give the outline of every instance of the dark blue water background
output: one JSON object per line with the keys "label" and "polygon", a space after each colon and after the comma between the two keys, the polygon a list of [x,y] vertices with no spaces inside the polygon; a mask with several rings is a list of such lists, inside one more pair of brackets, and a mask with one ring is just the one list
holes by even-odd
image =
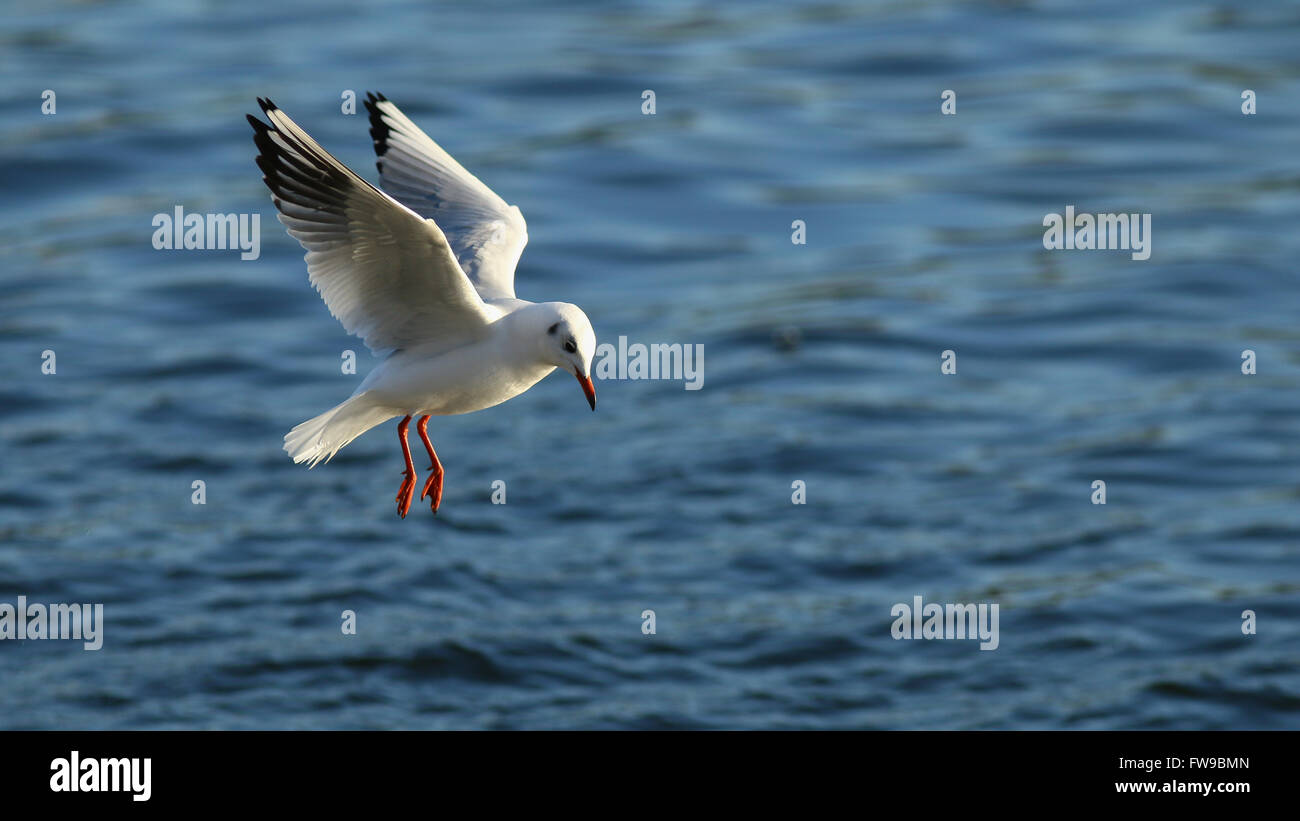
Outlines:
{"label": "dark blue water background", "polygon": [[[0,23],[0,364],[0,600],[103,602],[104,649],[53,641],[0,642],[0,728],[1300,728],[1300,320],[1296,267],[1300,252],[1300,6],[1241,2],[686,2],[540,3],[15,2]],[[372,362],[310,290],[299,248],[275,223],[244,117],[267,94],[345,162],[375,180],[366,119],[339,111],[343,90],[381,90],[528,218],[531,238],[517,275],[521,297],[581,304],[603,340],[704,344],[705,388],[686,392],[679,381],[601,381],[597,414],[563,373],[489,412],[436,421],[430,429],[448,473],[443,511],[394,515],[400,460],[392,422],[356,441],[328,466],[308,472],[279,450],[284,431],[347,397]],[[893,641],[890,608],[918,594],[933,602],[998,602],[1001,646],[985,653],[970,641]],[[1065,209],[1153,214],[1153,255],[1043,250],[1041,219]],[[262,254],[154,251],[151,219],[180,203],[188,212],[262,213]],[[361,353],[359,375],[340,374],[342,350]],[[938,113],[943,89],[958,92],[957,116]],[[942,350],[958,352],[958,374],[939,373]],[[1258,115],[1240,113],[1242,89],[1258,94]],[[342,610],[357,612],[358,635],[340,633]],[[41,115],[42,90],[57,92],[57,113]],[[791,244],[792,221],[806,221],[807,245]],[[507,482],[507,505],[490,503],[493,481]],[[1096,479],[1107,482],[1107,505],[1089,503]],[[1239,371],[1246,348],[1257,352],[1258,374]],[[57,352],[57,375],[40,373],[45,349]],[[206,482],[206,505],[191,505],[192,481]],[[1257,635],[1240,631],[1245,609],[1258,614]],[[793,481],[806,482],[807,505],[791,504]],[[656,114],[641,114],[643,90],[656,91]],[[655,610],[657,634],[642,635],[644,609]]]}

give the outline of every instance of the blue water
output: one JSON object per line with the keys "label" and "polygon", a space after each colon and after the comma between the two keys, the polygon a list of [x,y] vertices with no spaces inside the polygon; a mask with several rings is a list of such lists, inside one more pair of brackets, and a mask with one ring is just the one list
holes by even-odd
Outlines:
{"label": "blue water", "polygon": [[[104,604],[104,648],[67,641],[0,641],[0,728],[1300,728],[1300,285],[1299,6],[1257,2],[745,2],[473,3],[233,2],[13,3],[0,24],[0,235],[4,292],[0,310],[0,599]],[[602,340],[703,344],[704,389],[687,392],[680,381],[600,381],[594,415],[570,376],[556,374],[507,405],[430,426],[448,477],[442,510],[394,514],[401,459],[391,421],[310,473],[280,451],[284,431],[346,398],[374,361],[331,317],[308,283],[300,249],[274,220],[245,117],[268,95],[340,158],[375,180],[367,120],[340,112],[347,91],[380,90],[528,218],[531,239],[517,275],[521,297],[581,304]],[[1043,250],[1042,218],[1065,209],[1152,214],[1152,254]],[[262,253],[153,250],[151,219],[180,205],[192,213],[261,213]],[[1000,645],[892,639],[892,606],[924,601],[1000,605]],[[939,114],[942,90],[957,91],[957,115]],[[339,372],[346,349],[360,353],[356,376]],[[1258,115],[1241,114],[1243,89],[1257,93]],[[943,350],[957,352],[957,374],[939,372]],[[1242,350],[1256,351],[1258,373],[1242,375]],[[357,635],[340,631],[343,610],[356,612]],[[792,221],[806,222],[807,244],[791,243]],[[1091,503],[1093,481],[1106,481],[1106,505]],[[42,351],[56,352],[57,373],[42,374]],[[56,113],[41,114],[43,90],[56,92]],[[1257,633],[1243,635],[1242,611],[1256,612]],[[656,634],[642,634],[642,611],[655,611]],[[507,483],[506,505],[491,504],[496,480]],[[641,113],[645,89],[656,92],[656,114]]]}

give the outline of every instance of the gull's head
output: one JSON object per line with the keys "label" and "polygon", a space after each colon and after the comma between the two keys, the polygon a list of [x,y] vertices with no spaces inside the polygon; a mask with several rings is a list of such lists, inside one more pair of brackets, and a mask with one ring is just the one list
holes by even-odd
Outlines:
{"label": "gull's head", "polygon": [[542,351],[545,362],[573,373],[581,385],[592,409],[595,410],[595,392],[590,376],[590,369],[596,347],[596,338],[590,322],[584,312],[576,306],[568,303],[546,303],[543,307],[547,310],[543,325]]}

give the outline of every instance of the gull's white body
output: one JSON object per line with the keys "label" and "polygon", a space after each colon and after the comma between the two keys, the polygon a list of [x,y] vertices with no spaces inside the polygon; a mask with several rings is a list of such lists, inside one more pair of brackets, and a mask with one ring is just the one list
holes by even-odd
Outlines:
{"label": "gull's white body", "polygon": [[285,450],[298,462],[316,463],[331,458],[338,450],[369,429],[395,417],[410,415],[457,415],[489,408],[522,394],[553,371],[556,366],[540,363],[524,354],[529,353],[524,331],[537,326],[526,309],[537,305],[520,301],[515,310],[494,322],[487,337],[447,351],[437,342],[394,352],[373,369],[348,401],[294,428],[285,438]]}
{"label": "gull's white body", "polygon": [[[249,116],[261,154],[257,159],[286,229],[304,246],[311,280],[334,315],[383,359],[347,401],[297,426],[285,438],[284,448],[295,461],[316,465],[374,426],[398,416],[463,414],[491,407],[521,394],[560,366],[577,375],[595,409],[589,371],[596,341],[583,311],[565,302],[532,303],[514,297],[513,272],[527,239],[524,217],[471,175],[381,95],[367,100],[385,194],[332,157],[270,101],[260,101],[270,125]],[[561,327],[567,342],[555,336]]]}
{"label": "gull's white body", "polygon": [[511,331],[515,313],[504,317],[493,326],[493,333],[486,339],[442,353],[432,354],[419,347],[395,353],[372,371],[359,388],[358,395],[367,395],[369,402],[391,408],[394,416],[408,414],[454,415],[473,412],[497,405],[523,393],[553,371],[555,367],[532,362],[522,356],[518,338]]}

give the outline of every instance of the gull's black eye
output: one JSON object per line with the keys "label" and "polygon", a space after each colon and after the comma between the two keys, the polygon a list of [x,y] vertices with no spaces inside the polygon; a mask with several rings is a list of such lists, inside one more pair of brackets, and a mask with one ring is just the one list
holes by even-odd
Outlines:
{"label": "gull's black eye", "polygon": [[549,327],[547,333],[550,335],[554,335],[558,328],[559,323],[557,322]]}
{"label": "gull's black eye", "polygon": [[564,345],[564,350],[570,353],[576,352],[576,346],[575,341],[571,339],[566,341]]}

